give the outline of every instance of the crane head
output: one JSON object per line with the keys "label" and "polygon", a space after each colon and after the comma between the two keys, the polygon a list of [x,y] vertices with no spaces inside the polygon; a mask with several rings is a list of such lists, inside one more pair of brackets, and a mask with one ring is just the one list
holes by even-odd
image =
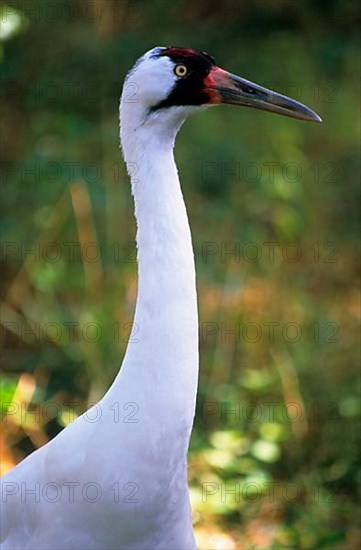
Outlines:
{"label": "crane head", "polygon": [[264,110],[307,121],[321,122],[321,118],[313,111],[302,103],[228,72],[217,65],[213,57],[204,52],[189,48],[175,47],[155,47],[139,59],[128,75],[123,89],[122,102],[140,102],[146,113],[146,117],[159,117],[161,113],[177,110],[183,114],[184,118],[189,114],[202,108],[219,104],[228,104],[251,107]]}

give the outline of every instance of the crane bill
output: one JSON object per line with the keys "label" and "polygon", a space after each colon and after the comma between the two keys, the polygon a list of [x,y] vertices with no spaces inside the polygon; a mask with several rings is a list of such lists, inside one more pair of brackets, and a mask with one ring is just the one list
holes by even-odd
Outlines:
{"label": "crane bill", "polygon": [[246,106],[276,113],[286,116],[303,120],[318,122],[322,122],[321,117],[305,105],[300,102],[283,95],[275,92],[224,70],[219,67],[214,67],[209,73],[205,80],[205,91],[209,94],[211,104],[228,104]]}

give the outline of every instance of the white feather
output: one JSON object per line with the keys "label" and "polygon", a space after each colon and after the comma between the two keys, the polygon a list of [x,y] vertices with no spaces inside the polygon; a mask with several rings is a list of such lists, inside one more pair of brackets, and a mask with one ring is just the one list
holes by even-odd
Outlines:
{"label": "white feather", "polygon": [[[138,342],[129,344],[120,372],[108,392],[96,407],[70,425],[48,444],[32,454],[3,478],[1,549],[149,549],[196,549],[192,526],[187,481],[187,451],[194,417],[198,372],[198,326],[194,260],[189,225],[173,155],[174,139],[184,119],[200,107],[174,107],[149,115],[149,107],[167,97],[176,80],[172,63],[167,57],[155,58],[153,50],[141,58],[125,82],[120,108],[122,149],[131,176],[137,222],[139,281],[135,318]],[[130,419],[138,422],[124,422],[128,412],[137,411]],[[26,492],[36,488],[35,496]],[[100,494],[97,502],[88,502]],[[115,410],[122,413],[117,421]],[[88,421],[98,417],[98,422]]]}

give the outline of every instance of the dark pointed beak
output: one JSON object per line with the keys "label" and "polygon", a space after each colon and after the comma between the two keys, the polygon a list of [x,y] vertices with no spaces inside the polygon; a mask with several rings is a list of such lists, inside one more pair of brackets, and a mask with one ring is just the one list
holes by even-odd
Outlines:
{"label": "dark pointed beak", "polygon": [[210,103],[217,104],[231,104],[251,107],[268,111],[294,118],[310,121],[321,122],[322,120],[316,113],[302,103],[288,97],[272,91],[259,85],[232,74],[218,67],[213,67],[204,82],[206,92],[210,98]]}

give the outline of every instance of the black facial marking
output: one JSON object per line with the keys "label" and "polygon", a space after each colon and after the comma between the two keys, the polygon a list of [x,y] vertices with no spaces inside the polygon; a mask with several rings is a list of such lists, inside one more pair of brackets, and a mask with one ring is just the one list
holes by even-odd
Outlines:
{"label": "black facial marking", "polygon": [[204,79],[208,74],[212,67],[216,65],[214,58],[204,52],[189,48],[174,47],[164,48],[157,52],[156,57],[168,56],[174,64],[183,64],[187,67],[188,73],[183,77],[179,77],[167,98],[156,105],[150,110],[153,112],[166,107],[177,106],[200,105],[207,103],[210,99],[208,95],[204,90]]}

